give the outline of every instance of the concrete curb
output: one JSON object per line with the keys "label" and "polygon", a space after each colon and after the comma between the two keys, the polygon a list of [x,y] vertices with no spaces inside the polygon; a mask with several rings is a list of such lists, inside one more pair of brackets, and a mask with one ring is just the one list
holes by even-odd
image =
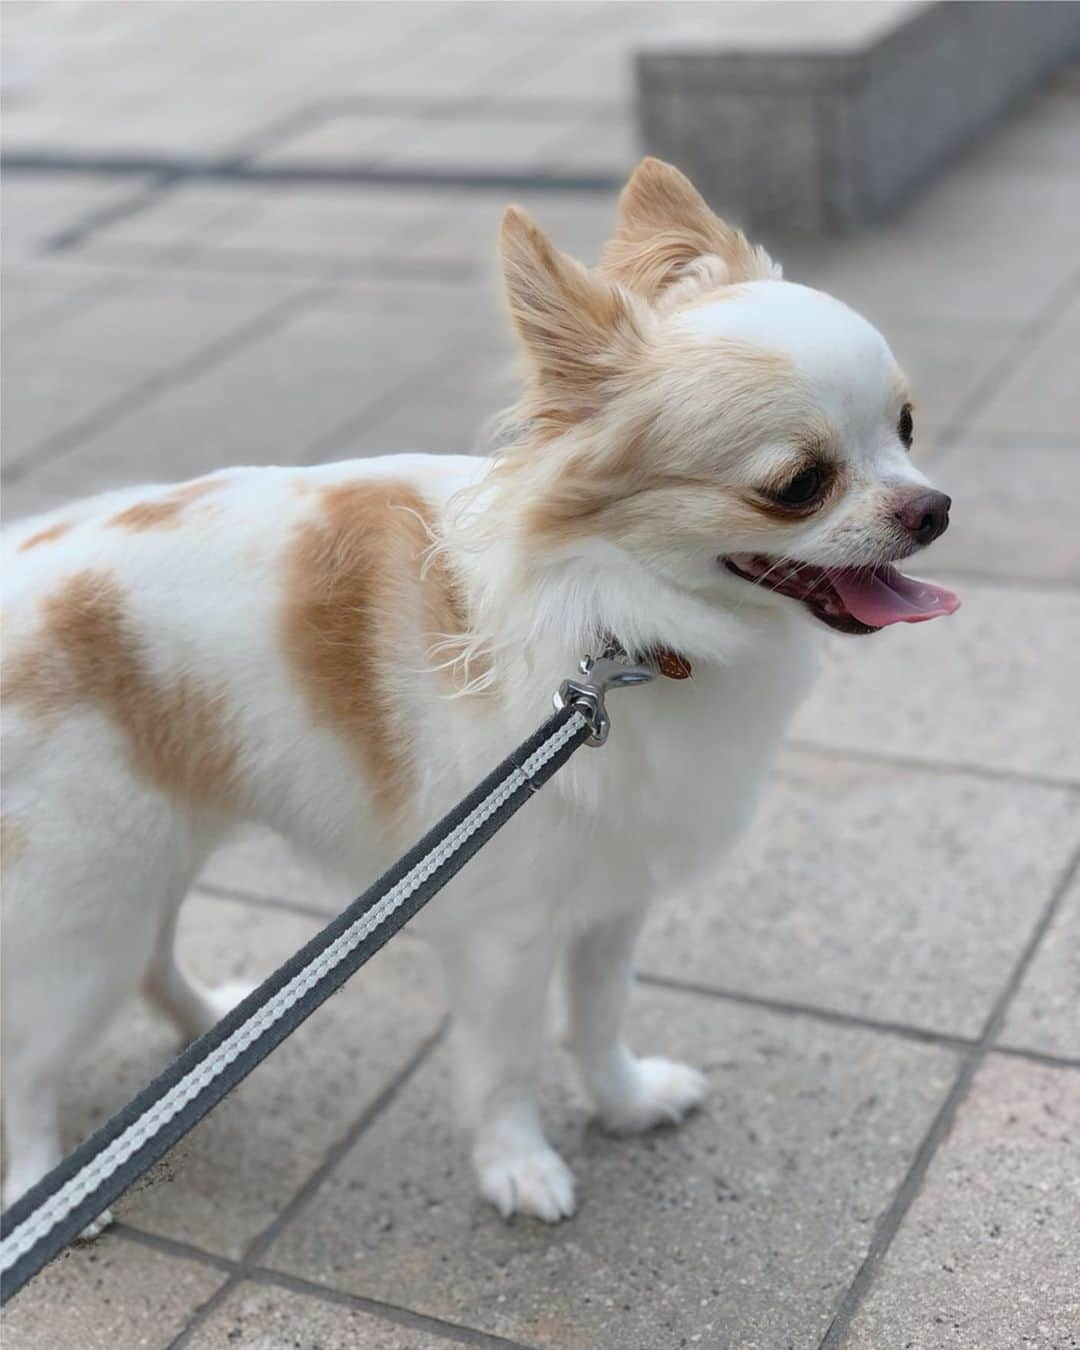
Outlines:
{"label": "concrete curb", "polygon": [[999,119],[1015,102],[1080,49],[1080,5],[1043,0],[955,3],[945,1],[898,10],[897,22],[858,45],[838,42],[802,50],[695,49],[641,52],[637,59],[638,116],[644,148],[681,166],[714,204],[746,224],[769,225],[797,234],[851,229],[879,218],[904,199],[957,150]]}

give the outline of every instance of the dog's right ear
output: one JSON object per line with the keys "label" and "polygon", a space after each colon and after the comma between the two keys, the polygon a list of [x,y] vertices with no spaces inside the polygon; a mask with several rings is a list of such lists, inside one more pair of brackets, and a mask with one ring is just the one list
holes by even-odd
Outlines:
{"label": "dog's right ear", "polygon": [[762,248],[751,246],[742,232],[722,220],[710,208],[687,177],[670,164],[652,157],[643,159],[627,183],[620,197],[618,230],[603,252],[601,271],[654,303],[673,284],[693,276],[695,265],[704,283],[723,284],[780,277],[780,269]]}
{"label": "dog's right ear", "polygon": [[501,247],[504,276],[511,316],[526,348],[547,403],[568,414],[587,415],[602,403],[601,386],[606,378],[627,367],[642,344],[640,303],[613,281],[594,272],[557,250],[534,222],[519,208],[512,206],[505,211],[502,222]]}

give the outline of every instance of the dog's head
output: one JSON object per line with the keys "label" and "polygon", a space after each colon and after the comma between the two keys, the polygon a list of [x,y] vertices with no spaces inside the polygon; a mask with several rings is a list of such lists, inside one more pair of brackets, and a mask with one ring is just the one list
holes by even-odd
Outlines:
{"label": "dog's head", "polygon": [[854,634],[951,612],[959,602],[949,592],[906,578],[892,566],[937,537],[947,527],[950,502],[910,461],[914,414],[907,383],[881,334],[844,304],[818,291],[784,281],[767,255],[714,215],[687,179],[672,167],[650,158],[637,169],[621,197],[619,228],[597,272],[558,252],[524,213],[510,207],[503,222],[503,261],[511,313],[530,360],[530,384],[518,414],[525,433],[501,468],[519,484],[519,525],[534,559],[555,563],[584,561],[660,580],[676,590],[756,609],[800,608],[831,627]]}

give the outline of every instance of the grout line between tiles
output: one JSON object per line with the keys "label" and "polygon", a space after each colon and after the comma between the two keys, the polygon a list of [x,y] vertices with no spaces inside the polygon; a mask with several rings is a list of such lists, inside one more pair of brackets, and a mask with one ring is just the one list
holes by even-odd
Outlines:
{"label": "grout line between tiles", "polygon": [[[897,1021],[875,1018],[819,1005],[778,999],[665,975],[659,972],[641,970],[635,975],[639,984],[760,1009],[786,1016],[800,1016],[828,1024],[872,1031],[956,1050],[969,1050],[977,1044],[976,1038]],[[198,882],[192,890],[215,898],[293,914],[325,924],[333,918],[333,912],[288,899],[206,882]],[[995,1053],[1061,1068],[1080,1068],[1080,1058],[1000,1043],[992,1048]]]}
{"label": "grout line between tiles", "polygon": [[309,1297],[355,1309],[403,1326],[430,1333],[459,1344],[488,1347],[492,1350],[533,1350],[523,1343],[515,1341],[378,1300],[345,1292],[268,1267],[257,1266],[252,1268],[247,1277],[251,1282],[279,1287]]}
{"label": "grout line between tiles", "polygon": [[[469,259],[449,257],[412,259],[396,256],[308,253],[278,249],[262,249],[210,243],[197,245],[185,256],[177,257],[170,246],[131,242],[118,244],[105,240],[76,255],[80,262],[101,267],[139,268],[151,272],[197,272],[219,275],[280,279],[282,275],[322,283],[346,283],[356,280],[391,280],[400,282],[460,284],[477,281],[483,270]],[[406,244],[424,244],[426,239],[409,237]],[[430,217],[424,217],[417,227],[430,225]]]}
{"label": "grout line between tiles", "polygon": [[137,212],[181,183],[222,183],[259,186],[270,184],[327,184],[424,187],[472,191],[504,190],[608,195],[617,192],[627,177],[624,169],[582,171],[549,169],[488,168],[432,164],[396,165],[389,159],[358,160],[340,164],[295,161],[261,165],[245,161],[191,161],[180,157],[111,155],[83,156],[57,151],[25,152],[5,155],[2,168],[6,174],[98,174],[103,176],[151,178],[151,185],[131,198],[96,211],[49,240],[47,251],[64,251],[80,243],[99,227]]}
{"label": "grout line between tiles", "polygon": [[992,1048],[992,1054],[1016,1058],[1047,1067],[1068,1070],[1080,1070],[1080,1056],[1060,1055],[1053,1052],[1040,1051],[1036,1049],[1004,1043],[997,1043]]}
{"label": "grout line between tiles", "polygon": [[732,990],[648,971],[638,971],[637,980],[640,984],[673,992],[701,996],[787,1016],[807,1018],[828,1024],[878,1032],[956,1050],[969,1050],[977,1044],[976,1039],[906,1023],[870,1017],[817,1005]]}
{"label": "grout line between tiles", "polygon": [[183,1328],[169,1344],[166,1350],[179,1350],[189,1342],[196,1329],[215,1312],[238,1284],[246,1278],[285,1227],[307,1203],[368,1127],[395,1100],[399,1093],[426,1060],[444,1034],[444,1022],[432,1035],[425,1039],[406,1063],[390,1080],[339,1139],[329,1147],[322,1160],[262,1231],[249,1243],[242,1259],[234,1265],[231,1274],[209,1299],[194,1311]]}
{"label": "grout line between tiles", "polygon": [[236,1270],[237,1264],[234,1260],[209,1251],[191,1243],[166,1237],[121,1221],[114,1221],[102,1236],[118,1238],[177,1258],[194,1261],[230,1274]]}
{"label": "grout line between tiles", "polygon": [[866,1256],[840,1301],[817,1350],[841,1350],[848,1330],[897,1234],[921,1190],[932,1161],[951,1130],[958,1111],[968,1096],[977,1071],[991,1052],[1012,1001],[1046,933],[1049,929],[1080,866],[1079,847],[1069,860],[987,1018],[978,1040],[971,1048],[921,1142],[910,1167],[874,1232]]}
{"label": "grout line between tiles", "polygon": [[834,761],[843,761],[945,775],[953,774],[977,778],[992,782],[1075,792],[1080,790],[1080,781],[1072,777],[1032,773],[1026,771],[928,759],[849,747],[829,748],[798,737],[785,742],[784,749],[801,754]]}
{"label": "grout line between tiles", "polygon": [[[202,893],[217,899],[239,902],[279,910],[326,924],[335,916],[336,911],[325,909],[306,903],[272,895],[266,895],[241,888],[218,884],[210,881],[196,880],[191,889],[194,894]],[[346,898],[342,903],[342,909],[349,902]]]}

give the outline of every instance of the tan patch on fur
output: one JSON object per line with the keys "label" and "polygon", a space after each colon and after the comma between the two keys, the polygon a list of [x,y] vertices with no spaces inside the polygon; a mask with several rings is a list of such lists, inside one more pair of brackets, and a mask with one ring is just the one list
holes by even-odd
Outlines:
{"label": "tan patch on fur", "polygon": [[[319,514],[303,522],[289,551],[286,601],[282,621],[282,641],[288,662],[299,679],[314,719],[347,741],[363,762],[379,812],[390,818],[402,812],[415,786],[407,711],[402,705],[408,681],[435,640],[467,631],[464,601],[458,584],[440,554],[424,572],[424,561],[431,544],[431,508],[409,484],[360,480],[322,489]],[[423,631],[422,650],[417,652],[417,627]]]}
{"label": "tan patch on fur", "polygon": [[0,816],[0,866],[6,868],[14,864],[25,854],[27,846],[27,832],[21,823]]}
{"label": "tan patch on fur", "polygon": [[123,528],[135,531],[177,527],[180,523],[186,506],[191,502],[219,489],[224,483],[224,479],[198,479],[170,491],[165,497],[134,504],[106,522],[108,527]]}
{"label": "tan patch on fur", "polygon": [[665,288],[679,281],[700,260],[717,257],[724,266],[703,269],[700,281],[703,288],[778,276],[778,270],[763,249],[751,246],[743,234],[714,214],[689,180],[673,166],[654,158],[643,159],[621,194],[618,230],[603,252],[601,270],[625,286],[654,301]]}
{"label": "tan patch on fur", "polygon": [[9,662],[4,685],[4,697],[25,707],[30,714],[48,720],[84,704],[105,713],[126,736],[132,766],[141,777],[193,806],[221,805],[234,799],[237,781],[238,752],[230,731],[222,697],[214,695],[187,673],[166,681],[152,676],[125,610],[123,589],[109,572],[83,571],[71,577],[43,603],[44,627],[33,644],[15,655]]}
{"label": "tan patch on fur", "polygon": [[42,544],[56,540],[71,530],[73,522],[58,522],[41,530],[22,541],[19,546],[20,552],[29,550]]}
{"label": "tan patch on fur", "polygon": [[[711,439],[704,440],[699,451],[691,440],[664,446],[654,425],[646,422],[622,438],[614,448],[599,454],[587,442],[565,460],[558,477],[532,486],[522,510],[526,531],[541,544],[565,543],[587,530],[610,534],[647,519],[651,497],[662,492],[668,504],[686,494],[715,492],[720,485]],[[793,387],[797,373],[789,357],[779,352],[731,340],[714,342],[706,352],[690,344],[668,344],[653,353],[654,373],[663,373],[664,364],[682,373],[691,370],[690,361],[706,362],[700,378],[712,384],[731,417],[725,435],[733,452],[741,437],[751,440],[760,423],[760,411]],[[497,465],[497,477],[511,478],[516,470],[529,473],[529,456],[527,451],[508,456]],[[797,461],[784,470],[785,480],[799,471]],[[806,429],[806,419],[799,416],[797,429]],[[661,515],[657,517],[656,528],[663,528]]]}

